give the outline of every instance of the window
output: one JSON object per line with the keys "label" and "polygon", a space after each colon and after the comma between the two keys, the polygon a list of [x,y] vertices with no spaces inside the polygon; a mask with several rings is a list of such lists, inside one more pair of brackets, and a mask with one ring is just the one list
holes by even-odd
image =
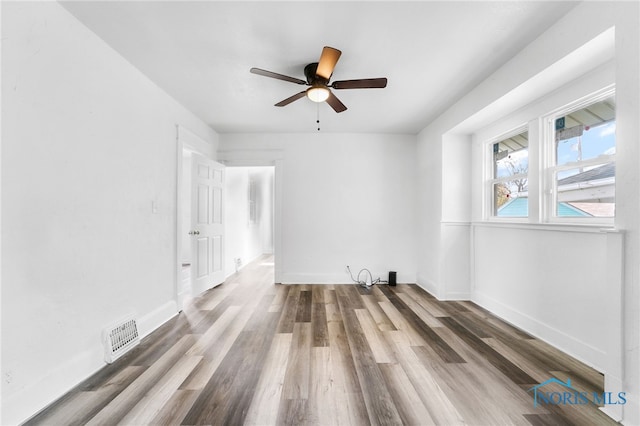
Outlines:
{"label": "window", "polygon": [[528,145],[528,130],[519,129],[507,137],[503,137],[489,145],[492,166],[490,176],[488,192],[491,196],[489,213],[491,217],[507,218],[528,217],[528,172],[529,166]]}
{"label": "window", "polygon": [[615,152],[616,148],[615,129],[615,100],[613,91],[609,90],[573,107],[547,117],[547,141],[545,145],[547,150],[546,192],[547,214],[549,221],[580,221],[584,222],[611,221],[615,214]]}

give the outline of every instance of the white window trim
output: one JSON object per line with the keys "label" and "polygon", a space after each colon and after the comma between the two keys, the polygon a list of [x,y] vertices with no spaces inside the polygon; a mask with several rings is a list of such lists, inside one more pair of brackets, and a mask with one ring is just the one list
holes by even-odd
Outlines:
{"label": "white window trim", "polygon": [[529,124],[525,123],[486,141],[483,145],[484,157],[485,157],[484,166],[483,215],[484,221],[503,223],[529,223],[529,214],[525,217],[499,217],[494,214],[493,209],[495,203],[494,198],[493,186],[498,183],[507,182],[521,178],[525,178],[529,179],[529,173],[525,174],[519,174],[497,178],[493,176],[494,171],[493,156],[493,145],[501,141],[524,132],[529,133]]}
{"label": "white window trim", "polygon": [[587,226],[614,226],[615,216],[607,218],[587,217],[562,217],[556,216],[555,211],[557,203],[557,197],[555,173],[565,170],[604,164],[615,161],[615,155],[603,155],[592,159],[560,165],[556,165],[555,153],[555,120],[559,117],[563,116],[607,98],[615,94],[615,85],[612,84],[594,93],[583,97],[576,101],[566,105],[540,118],[543,129],[543,139],[540,145],[541,152],[541,191],[542,215],[539,221],[544,224],[573,225],[577,224]]}

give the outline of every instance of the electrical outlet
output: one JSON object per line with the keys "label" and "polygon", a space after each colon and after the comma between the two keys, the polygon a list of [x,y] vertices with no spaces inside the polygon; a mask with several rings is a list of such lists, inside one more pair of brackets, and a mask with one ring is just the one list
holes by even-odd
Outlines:
{"label": "electrical outlet", "polygon": [[7,384],[11,384],[13,380],[13,376],[12,372],[9,371],[4,373],[4,382]]}

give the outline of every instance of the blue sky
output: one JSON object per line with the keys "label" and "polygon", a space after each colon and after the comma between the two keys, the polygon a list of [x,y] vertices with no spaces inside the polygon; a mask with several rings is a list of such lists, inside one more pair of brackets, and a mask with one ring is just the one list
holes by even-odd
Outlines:
{"label": "blue sky", "polygon": [[[569,163],[579,161],[580,149],[582,152],[582,160],[586,160],[596,158],[601,155],[606,155],[615,154],[615,135],[616,123],[613,121],[605,124],[585,129],[581,138],[576,137],[559,142],[557,154],[558,165],[563,165]],[[497,177],[511,176],[514,173],[507,167],[508,163],[514,165],[516,170],[526,171],[528,167],[528,149],[522,149],[522,150],[512,153],[506,158],[497,162]],[[588,169],[583,167],[565,171],[558,174],[558,179],[566,177]]]}
{"label": "blue sky", "polygon": [[[582,160],[595,158],[603,154],[611,154],[615,153],[615,130],[616,126],[615,122],[610,122],[603,125],[595,127],[591,127],[589,130],[585,130],[581,138]],[[578,161],[579,150],[578,137],[563,141],[558,144],[558,152],[557,152],[558,166],[572,162]]]}

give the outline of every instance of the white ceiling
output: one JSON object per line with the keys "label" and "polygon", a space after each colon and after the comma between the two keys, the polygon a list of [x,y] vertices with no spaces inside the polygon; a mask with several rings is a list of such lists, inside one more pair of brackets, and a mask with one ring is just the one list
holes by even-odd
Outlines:
{"label": "white ceiling", "polygon": [[[62,5],[159,86],[220,133],[255,132],[316,132],[316,117],[319,112],[322,132],[416,133],[575,6],[575,2],[525,1],[486,1],[336,2],[287,1],[283,2],[155,1],[70,1]],[[331,80],[388,77],[388,86],[384,89],[342,90],[334,92],[349,109],[338,115],[326,104],[317,105],[304,98],[280,109],[272,105],[302,90],[303,86],[251,74],[248,69],[256,67],[303,79],[303,69],[306,64],[317,61],[325,44],[343,50]]]}

